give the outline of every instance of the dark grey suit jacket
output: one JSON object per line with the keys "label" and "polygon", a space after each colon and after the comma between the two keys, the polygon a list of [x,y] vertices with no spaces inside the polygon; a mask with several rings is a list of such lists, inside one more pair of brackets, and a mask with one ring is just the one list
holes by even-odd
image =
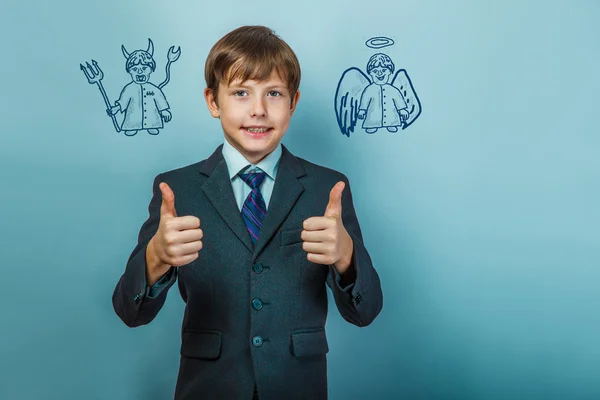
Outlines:
{"label": "dark grey suit jacket", "polygon": [[[168,290],[177,280],[181,296],[186,304],[183,323],[180,365],[175,394],[177,400],[208,399],[251,400],[255,381],[261,400],[284,399],[290,400],[327,399],[327,361],[328,345],[324,328],[328,311],[326,283],[331,289],[338,309],[344,319],[357,326],[368,326],[382,310],[383,297],[379,278],[363,242],[347,178],[343,174],[293,156],[284,146],[271,198],[258,242],[254,246],[236,204],[221,145],[209,158],[198,163],[158,175],[154,181],[153,194],[149,207],[149,217],[140,230],[138,242],[114,291],[113,304],[116,313],[127,326],[133,327],[151,323],[164,304]],[[168,284],[155,299],[146,295],[145,260],[146,245],[158,229],[162,197],[158,185],[164,180],[175,192],[175,207],[179,216],[192,215],[199,217],[204,234],[203,247],[197,260],[187,265],[171,269]],[[328,203],[330,190],[341,179],[347,184],[342,196],[343,224],[354,242],[353,263],[356,273],[356,283],[342,288],[335,267],[310,263],[302,246],[301,234],[303,221],[309,217],[322,216]]]}

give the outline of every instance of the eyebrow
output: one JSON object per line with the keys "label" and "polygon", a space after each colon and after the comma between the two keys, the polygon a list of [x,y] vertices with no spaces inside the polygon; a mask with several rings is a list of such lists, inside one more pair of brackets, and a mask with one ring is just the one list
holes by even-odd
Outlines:
{"label": "eyebrow", "polygon": [[[232,89],[251,89],[251,87],[246,85],[244,85],[241,83],[237,84],[232,84],[227,88]],[[275,85],[270,85],[266,87],[267,90],[278,89],[286,89],[287,91],[287,85],[283,84],[273,84]]]}
{"label": "eyebrow", "polygon": [[273,89],[283,89],[287,90],[287,86],[285,85],[271,85],[273,86],[268,86],[267,88],[268,90]]}

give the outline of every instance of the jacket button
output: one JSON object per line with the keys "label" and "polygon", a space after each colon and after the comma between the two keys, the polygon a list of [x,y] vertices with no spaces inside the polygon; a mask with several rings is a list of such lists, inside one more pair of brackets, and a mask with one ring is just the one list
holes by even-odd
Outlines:
{"label": "jacket button", "polygon": [[261,300],[259,299],[255,299],[253,300],[252,301],[252,306],[255,310],[259,310],[263,308],[263,304]]}
{"label": "jacket button", "polygon": [[260,336],[254,336],[252,342],[255,347],[260,347],[263,343],[263,338]]}
{"label": "jacket button", "polygon": [[253,266],[253,271],[258,274],[260,274],[263,270],[263,266],[260,262],[256,262]]}

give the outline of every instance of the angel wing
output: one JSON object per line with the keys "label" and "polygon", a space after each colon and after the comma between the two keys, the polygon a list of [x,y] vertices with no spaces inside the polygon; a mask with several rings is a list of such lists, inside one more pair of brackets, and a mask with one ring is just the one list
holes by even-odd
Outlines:
{"label": "angel wing", "polygon": [[363,73],[359,68],[352,67],[344,71],[338,84],[334,101],[334,105],[338,124],[343,134],[349,137],[351,132],[353,132],[356,125],[359,105],[362,93],[367,86],[371,83],[369,77]]}
{"label": "angel wing", "polygon": [[410,116],[402,123],[402,129],[404,130],[414,122],[418,118],[421,113],[421,104],[418,98],[411,81],[405,69],[399,69],[396,73],[391,83],[391,85],[400,90],[406,102]]}

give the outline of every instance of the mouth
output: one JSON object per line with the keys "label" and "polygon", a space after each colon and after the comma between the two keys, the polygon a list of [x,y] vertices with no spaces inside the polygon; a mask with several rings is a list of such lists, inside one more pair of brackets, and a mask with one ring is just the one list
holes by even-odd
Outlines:
{"label": "mouth", "polygon": [[136,75],[136,78],[137,82],[144,82],[146,79],[145,75]]}
{"label": "mouth", "polygon": [[245,127],[242,127],[242,130],[249,135],[253,137],[263,137],[268,135],[273,129],[273,128],[262,126],[249,126]]}

